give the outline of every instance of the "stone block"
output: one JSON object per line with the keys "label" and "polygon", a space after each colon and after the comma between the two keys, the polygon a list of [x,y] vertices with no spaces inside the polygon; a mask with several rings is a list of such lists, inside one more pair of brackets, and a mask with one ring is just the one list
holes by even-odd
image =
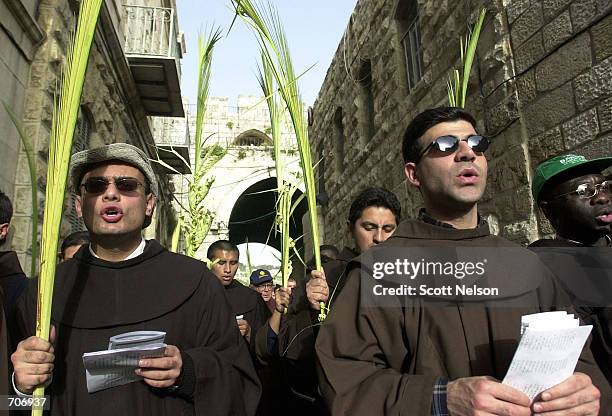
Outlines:
{"label": "stone block", "polygon": [[497,160],[496,162],[489,164],[489,171],[492,181],[490,181],[491,190],[494,195],[505,190],[518,188],[529,183],[527,173],[528,169],[522,147],[514,147],[515,150],[507,152],[506,156]]}
{"label": "stone block", "polygon": [[518,120],[513,123],[505,130],[500,134],[492,139],[492,142],[486,155],[488,160],[493,160],[503,156],[506,152],[511,151],[522,144],[523,140],[522,129],[520,120]]}
{"label": "stone block", "polygon": [[594,0],[574,0],[570,7],[570,11],[572,23],[573,30],[576,32],[581,30],[587,27],[598,17],[596,1]]}
{"label": "stone block", "polygon": [[540,135],[534,137],[529,140],[528,145],[532,167],[534,168],[543,161],[560,154],[565,150],[564,142],[560,128],[558,126]]}
{"label": "stone block", "polygon": [[555,234],[555,230],[554,229],[546,217],[540,211],[538,215],[539,215],[539,229],[540,233],[543,237],[541,238],[547,238],[543,236],[551,235],[549,236],[551,236]]}
{"label": "stone block", "polygon": [[31,217],[19,215],[14,215],[11,224],[14,229],[14,232],[12,240],[12,246],[15,251],[25,252],[28,248],[30,246],[31,236],[29,228],[31,223],[30,218]]}
{"label": "stone block", "polygon": [[533,36],[519,47],[513,47],[516,67],[517,72],[521,73],[527,70],[531,67],[545,54],[542,37],[542,32],[540,31]]}
{"label": "stone block", "polygon": [[610,15],[592,28],[591,32],[593,43],[593,48],[596,61],[601,61],[611,55],[612,55],[612,15]]}
{"label": "stone block", "polygon": [[606,157],[610,156],[610,149],[612,149],[612,134],[606,134],[595,139],[573,150],[573,152],[583,155],[589,159],[594,158]]}
{"label": "stone block", "polygon": [[32,211],[31,191],[31,187],[27,186],[21,186],[17,185],[15,188],[15,194],[12,202],[15,214],[27,215],[31,215]]}
{"label": "stone block", "polygon": [[593,66],[590,71],[580,75],[574,79],[576,103],[579,110],[583,110],[596,104],[602,99],[608,96],[612,95],[612,57],[609,57],[597,65]]}
{"label": "stone block", "polygon": [[564,8],[573,1],[571,0],[543,0],[543,14],[546,19],[550,19],[556,15]]}
{"label": "stone block", "polygon": [[529,8],[530,4],[530,0],[517,0],[509,2],[506,7],[506,11],[509,23],[511,24]]}
{"label": "stone block", "polygon": [[535,74],[537,87],[538,91],[547,91],[558,87],[564,84],[590,67],[592,62],[590,43],[590,39],[587,32],[574,39],[555,52],[537,65]]}
{"label": "stone block", "polygon": [[598,10],[600,14],[602,14],[612,9],[612,0],[596,0]]}
{"label": "stone block", "polygon": [[501,232],[501,236],[518,244],[524,245],[528,243],[537,235],[537,230],[534,224],[529,220],[524,220],[516,223],[508,224],[503,227]]}
{"label": "stone block", "polygon": [[533,135],[541,133],[572,117],[576,113],[571,82],[564,85],[544,95],[526,106],[524,112],[527,130],[530,135]]}
{"label": "stone block", "polygon": [[519,117],[518,111],[517,98],[516,94],[514,94],[486,111],[486,129],[489,134],[496,134],[506,127],[509,126],[511,122]]}
{"label": "stone block", "polygon": [[597,111],[599,120],[600,132],[603,133],[612,130],[612,97],[601,102],[601,104],[597,107]]}
{"label": "stone block", "polygon": [[562,124],[562,130],[565,141],[566,150],[570,150],[578,146],[584,142],[591,140],[599,133],[599,130],[596,107],[589,110],[578,115],[572,119]]}
{"label": "stone block", "polygon": [[543,21],[542,6],[539,2],[535,2],[532,6],[521,15],[511,26],[511,37],[512,43],[515,48],[519,46],[532,36],[533,34],[543,26]]}
{"label": "stone block", "polygon": [[533,101],[536,97],[537,93],[536,92],[535,71],[531,70],[521,76],[516,80],[516,84],[518,95],[519,103],[524,104]]}
{"label": "stone block", "polygon": [[544,47],[547,52],[552,50],[560,44],[571,37],[572,33],[572,26],[569,11],[565,11],[543,28],[543,35]]}

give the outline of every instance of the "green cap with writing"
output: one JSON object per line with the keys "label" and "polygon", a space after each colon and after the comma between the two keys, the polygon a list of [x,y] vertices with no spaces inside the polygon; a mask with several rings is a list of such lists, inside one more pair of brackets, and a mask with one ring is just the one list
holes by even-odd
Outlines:
{"label": "green cap with writing", "polygon": [[612,165],[612,157],[607,157],[589,160],[585,157],[581,155],[571,154],[556,156],[541,163],[536,169],[532,184],[532,194],[535,200],[538,201],[539,196],[546,183],[559,174],[575,168],[590,169],[594,171],[601,172]]}

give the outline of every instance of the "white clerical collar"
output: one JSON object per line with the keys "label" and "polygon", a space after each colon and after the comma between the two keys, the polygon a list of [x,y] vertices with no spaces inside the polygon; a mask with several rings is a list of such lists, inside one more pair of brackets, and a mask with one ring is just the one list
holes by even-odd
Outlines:
{"label": "white clerical collar", "polygon": [[[146,245],[146,241],[143,237],[140,243],[136,249],[129,255],[126,258],[120,261],[124,261],[132,259],[142,254],[144,251]],[[89,250],[92,255],[96,258],[100,258],[93,250],[91,246],[91,244],[89,244]]]}

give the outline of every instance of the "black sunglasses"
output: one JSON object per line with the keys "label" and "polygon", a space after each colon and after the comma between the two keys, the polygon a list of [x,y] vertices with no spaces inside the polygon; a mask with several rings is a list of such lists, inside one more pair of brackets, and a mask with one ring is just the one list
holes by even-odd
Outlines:
{"label": "black sunglasses", "polygon": [[144,185],[134,178],[126,177],[120,177],[118,178],[114,178],[113,182],[106,178],[92,178],[81,184],[80,186],[85,188],[86,192],[93,194],[99,194],[105,192],[110,184],[114,183],[117,190],[121,193],[132,193],[136,191],[140,185],[144,187]]}
{"label": "black sunglasses", "polygon": [[415,163],[418,163],[429,150],[433,148],[440,152],[449,154],[454,152],[458,149],[460,141],[465,141],[472,150],[476,152],[483,152],[487,150],[490,144],[489,138],[479,135],[472,135],[464,139],[459,139],[458,137],[449,135],[439,137],[434,140],[427,146],[423,150],[416,159]]}

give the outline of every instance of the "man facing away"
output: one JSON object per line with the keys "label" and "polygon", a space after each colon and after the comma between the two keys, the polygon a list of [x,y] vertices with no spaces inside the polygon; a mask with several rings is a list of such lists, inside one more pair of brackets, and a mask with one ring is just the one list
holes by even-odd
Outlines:
{"label": "man facing away", "polygon": [[[320,366],[319,380],[323,395],[333,415],[470,415],[483,414],[528,416],[534,413],[546,415],[597,415],[600,409],[600,394],[607,399],[611,394],[606,382],[586,348],[578,365],[578,372],[560,384],[547,390],[531,405],[528,395],[497,381],[504,377],[519,341],[521,316],[548,310],[565,300],[542,267],[532,271],[519,269],[523,264],[516,264],[514,286],[520,290],[509,299],[495,298],[495,309],[482,304],[441,306],[429,299],[390,297],[384,307],[360,304],[365,300],[372,302],[374,281],[369,271],[356,263],[350,272],[341,296],[336,301],[318,336],[316,345]],[[442,107],[424,111],[411,122],[404,135],[403,150],[405,173],[409,183],[419,188],[425,205],[417,220],[404,221],[377,252],[402,251],[408,255],[415,249],[430,247],[432,254],[447,246],[515,248],[531,259],[535,255],[504,239],[491,235],[487,225],[478,215],[477,204],[484,193],[487,175],[487,161],[483,153],[489,142],[476,132],[476,122],[470,114],[458,108]]]}
{"label": "man facing away", "polygon": [[[51,397],[51,414],[106,415],[205,415],[253,415],[259,398],[260,388],[246,347],[236,326],[235,318],[221,285],[202,262],[167,251],[155,240],[144,241],[141,230],[150,223],[158,193],[158,184],[146,155],[134,146],[121,143],[77,153],[72,157],[70,176],[76,195],[76,211],[83,219],[92,243],[83,246],[73,258],[58,265],[53,298],[51,343],[33,336],[23,340],[12,357],[14,368],[14,387],[19,394],[30,394],[36,386],[46,385],[46,391]],[[136,372],[143,380],[92,393],[87,391],[82,353],[106,349],[111,336],[138,330],[166,331],[164,357],[140,359]],[[36,313],[36,281],[19,301],[19,316],[26,336],[34,334]]]}
{"label": "man facing away", "polygon": [[612,181],[603,175],[603,171],[612,166],[612,156],[589,160],[582,155],[568,154],[545,160],[536,169],[532,188],[533,196],[540,208],[555,230],[555,238],[538,240],[529,245],[562,283],[572,299],[573,305],[586,323],[593,325],[593,337],[591,349],[596,360],[611,385],[612,382],[612,241],[609,235],[612,221]]}
{"label": "man facing away", "polygon": [[344,247],[335,260],[331,260],[323,265],[324,272],[312,271],[305,287],[299,286],[293,296],[287,314],[283,316],[278,337],[278,353],[281,357],[292,393],[289,401],[291,410],[300,414],[326,414],[327,411],[318,392],[318,384],[316,376],[315,351],[315,341],[319,331],[318,320],[321,302],[333,302],[340,296],[347,277],[344,272],[349,261],[360,253],[383,242],[393,234],[400,220],[401,207],[397,198],[392,192],[380,187],[369,187],[358,194],[351,204],[346,223],[347,229],[353,241],[352,248]]}

